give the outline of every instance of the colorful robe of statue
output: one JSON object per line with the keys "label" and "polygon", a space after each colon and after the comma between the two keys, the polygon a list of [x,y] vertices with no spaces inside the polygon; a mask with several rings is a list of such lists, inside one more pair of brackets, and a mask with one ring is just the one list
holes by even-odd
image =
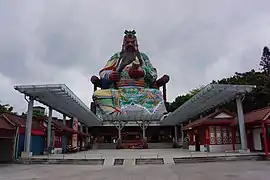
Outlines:
{"label": "colorful robe of statue", "polygon": [[127,65],[120,73],[120,81],[115,84],[110,81],[109,77],[111,72],[119,67],[120,63],[120,53],[117,53],[112,56],[103,69],[99,73],[101,81],[105,82],[108,89],[103,89],[95,91],[93,95],[93,99],[97,106],[97,115],[100,116],[104,115],[121,113],[136,114],[138,113],[143,114],[160,114],[161,117],[166,110],[161,91],[157,89],[151,87],[156,79],[157,77],[157,73],[146,54],[140,52],[143,63],[139,68],[143,70],[145,75],[142,78],[134,79],[129,76],[129,68],[131,68],[132,64]]}

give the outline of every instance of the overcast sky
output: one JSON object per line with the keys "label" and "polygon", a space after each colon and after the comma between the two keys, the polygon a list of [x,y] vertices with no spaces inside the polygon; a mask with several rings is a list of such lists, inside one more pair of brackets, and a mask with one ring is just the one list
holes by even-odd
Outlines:
{"label": "overcast sky", "polygon": [[169,0],[165,1],[151,0],[65,0],[1,0],[0,5],[0,21],[1,25],[0,34],[0,101],[14,106],[16,111],[22,112],[26,110],[27,105],[22,95],[14,90],[13,86],[17,84],[29,84],[66,83],[85,104],[89,105],[93,89],[88,79],[93,75],[97,75],[110,56],[121,49],[124,29],[136,29],[140,50],[148,54],[153,65],[157,68],[159,75],[168,74],[171,78],[168,88],[168,98],[171,102],[175,97],[201,85],[205,85],[214,80],[233,75],[236,71],[241,72],[259,68],[258,64],[263,46],[270,45],[270,0],[264,0],[188,0]]}

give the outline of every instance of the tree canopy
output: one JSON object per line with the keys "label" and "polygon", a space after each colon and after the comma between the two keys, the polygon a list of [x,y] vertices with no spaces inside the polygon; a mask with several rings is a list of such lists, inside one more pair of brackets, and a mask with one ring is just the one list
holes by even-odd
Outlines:
{"label": "tree canopy", "polygon": [[187,101],[192,97],[198,93],[204,86],[200,86],[197,88],[193,89],[186,94],[185,95],[181,95],[177,97],[176,98],[172,103],[168,104],[167,105],[167,109],[169,112],[173,112],[174,111],[183,104]]}
{"label": "tree canopy", "polygon": [[8,104],[0,104],[0,113],[11,113],[15,114],[17,113],[12,111],[14,110],[13,106],[12,106]]}
{"label": "tree canopy", "polygon": [[[43,115],[41,111],[37,110],[34,109],[33,112],[33,117],[35,118],[39,117],[43,117],[44,115],[44,113]],[[24,113],[23,111],[22,115],[23,117],[27,117],[27,112]]]}
{"label": "tree canopy", "polygon": [[263,49],[262,58],[261,56],[260,66],[262,66],[261,69],[262,70],[267,74],[270,75],[270,52],[268,47],[266,45]]}

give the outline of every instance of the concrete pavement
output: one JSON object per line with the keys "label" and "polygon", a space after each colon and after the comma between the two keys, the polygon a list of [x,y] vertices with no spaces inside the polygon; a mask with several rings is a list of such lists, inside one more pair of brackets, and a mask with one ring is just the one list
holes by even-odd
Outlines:
{"label": "concrete pavement", "polygon": [[215,179],[224,180],[269,180],[270,174],[270,161],[248,161],[246,162],[217,162],[198,164],[161,165],[154,165],[132,166],[110,167],[79,165],[4,165],[0,166],[0,180],[54,180],[52,179],[61,180],[134,180],[200,180],[217,180]]}

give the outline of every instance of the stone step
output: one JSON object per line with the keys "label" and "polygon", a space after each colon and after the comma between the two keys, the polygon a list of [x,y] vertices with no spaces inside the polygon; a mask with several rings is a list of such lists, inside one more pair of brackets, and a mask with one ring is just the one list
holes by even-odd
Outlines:
{"label": "stone step", "polygon": [[154,164],[164,164],[164,159],[162,158],[138,158],[140,159],[135,159],[135,165],[139,165]]}

